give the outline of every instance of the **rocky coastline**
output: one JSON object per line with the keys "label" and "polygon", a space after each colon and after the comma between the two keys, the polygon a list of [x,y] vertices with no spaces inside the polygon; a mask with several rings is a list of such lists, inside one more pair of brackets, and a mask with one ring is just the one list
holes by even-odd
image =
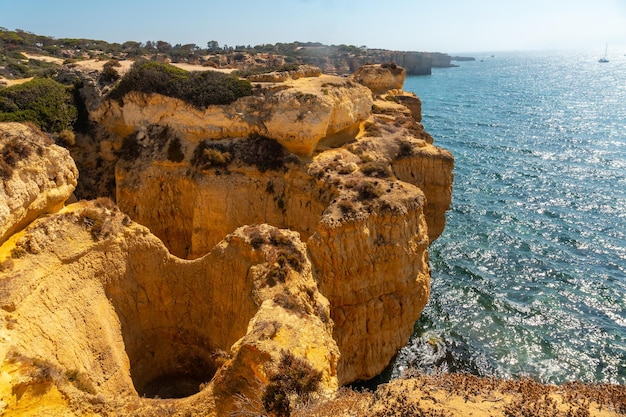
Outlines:
{"label": "rocky coastline", "polygon": [[406,71],[395,66],[367,66],[348,79],[306,70],[278,81],[254,83],[254,93],[229,104],[198,108],[173,97],[130,91],[120,100],[109,98],[92,74],[71,70],[69,76],[81,77],[83,103],[89,113],[90,131],[78,133],[69,153],[32,127],[15,123],[0,124],[4,152],[21,154],[4,178],[1,267],[3,323],[4,388],[22,395],[3,395],[5,410],[19,408],[21,399],[37,392],[58,393],[73,407],[77,398],[89,394],[101,398],[107,409],[116,409],[120,399],[144,402],[187,385],[196,386],[179,401],[182,411],[212,405],[209,412],[224,416],[236,410],[235,398],[258,398],[266,391],[273,371],[284,359],[307,365],[318,378],[315,392],[331,394],[341,385],[378,375],[408,338],[429,294],[428,244],[441,233],[451,196],[453,157],[435,145],[420,123],[420,99],[401,90]]}
{"label": "rocky coastline", "polygon": [[0,411],[5,415],[89,416],[428,415],[619,415],[626,412],[626,391],[621,387],[574,386],[558,389],[526,381],[507,382],[468,376],[407,376],[379,387],[375,393],[348,390],[342,386],[378,375],[408,339],[430,293],[428,245],[442,233],[451,200],[454,158],[450,152],[437,146],[421,124],[421,100],[401,89],[408,71],[394,64],[362,65],[349,77],[332,76],[313,66],[250,78],[253,92],[228,104],[199,107],[171,96],[134,90],[112,99],[115,83],[101,83],[101,71],[67,67],[61,77],[75,81],[88,119],[72,144],[63,149],[32,124],[0,123],[0,152],[3,156],[0,210]]}

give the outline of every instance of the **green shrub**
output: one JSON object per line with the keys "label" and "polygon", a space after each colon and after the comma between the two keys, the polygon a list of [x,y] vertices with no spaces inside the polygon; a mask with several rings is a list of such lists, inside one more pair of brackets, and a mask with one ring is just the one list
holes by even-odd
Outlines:
{"label": "green shrub", "polygon": [[120,77],[119,73],[115,67],[122,67],[118,60],[112,59],[104,64],[102,73],[100,75],[100,81],[105,84],[117,81]]}
{"label": "green shrub", "polygon": [[261,233],[257,230],[254,230],[250,235],[250,243],[252,247],[256,250],[260,249],[262,245],[266,243],[264,238]]}
{"label": "green shrub", "polygon": [[28,158],[32,152],[31,146],[18,138],[14,137],[7,142],[0,153],[0,179],[8,180],[12,177],[14,168],[16,168],[18,161]]}
{"label": "green shrub", "polygon": [[347,200],[342,200],[338,203],[338,207],[339,207],[343,215],[347,215],[346,216],[354,214],[357,210],[355,204],[350,200],[345,199]]}
{"label": "green shrub", "polygon": [[229,164],[232,159],[232,155],[223,144],[210,143],[207,141],[201,141],[194,151],[194,154],[192,158],[192,165],[200,169],[205,169],[225,167]]}
{"label": "green shrub", "polygon": [[247,164],[256,166],[259,172],[284,170],[286,163],[296,160],[281,144],[274,140],[257,134],[252,134],[246,141],[242,141],[237,144],[236,156]]}
{"label": "green shrub", "polygon": [[406,141],[399,143],[399,145],[398,152],[396,156],[396,159],[412,156],[414,152],[413,147],[413,146],[410,142]]}
{"label": "green shrub", "polygon": [[262,67],[250,68],[243,70],[236,70],[233,74],[238,76],[244,78],[248,77],[252,75],[264,74],[274,72],[288,72],[300,70],[299,69],[301,65],[297,63],[287,63],[279,67]]}
{"label": "green shrub", "polygon": [[116,88],[111,92],[109,97],[113,99],[120,99],[130,91],[138,91],[146,93],[156,93],[167,96],[180,99],[196,107],[201,109],[211,105],[218,105],[229,104],[242,97],[252,95],[252,88],[249,81],[240,79],[232,75],[214,71],[194,72],[188,72],[171,65],[157,62],[137,61],[122,79]]}
{"label": "green shrub", "polygon": [[0,121],[32,122],[46,132],[51,133],[60,132],[64,130],[71,130],[73,125],[77,118],[77,108],[74,102],[72,93],[63,85],[51,79],[45,78],[36,78],[28,82],[0,90]]}
{"label": "green shrub", "polygon": [[388,62],[386,63],[381,64],[382,69],[383,68],[391,70],[390,71],[393,75],[397,75],[401,74],[403,69],[401,67],[397,66],[395,62]]}
{"label": "green shrub", "polygon": [[11,258],[15,259],[19,259],[26,255],[27,253],[26,249],[20,246],[16,246],[10,251]]}
{"label": "green shrub", "polygon": [[[226,168],[233,161],[256,167],[260,172],[287,170],[287,164],[300,162],[298,157],[292,154],[276,141],[258,134],[252,134],[247,139],[234,142],[213,140],[202,140],[195,149],[190,163],[197,169],[204,170],[215,168]],[[275,196],[275,201],[280,209],[285,209],[285,200],[280,196]],[[265,192],[274,193],[274,186],[268,184]]]}
{"label": "green shrub", "polygon": [[137,140],[135,134],[123,138],[122,145],[117,155],[123,160],[128,161],[134,161],[140,156],[141,152],[141,146]]}
{"label": "green shrub", "polygon": [[75,134],[72,130],[65,129],[58,133],[57,137],[61,143],[65,145],[66,146],[71,146],[75,145],[76,141],[75,138]]}
{"label": "green shrub", "polygon": [[4,181],[7,181],[12,178],[13,172],[13,168],[8,165],[5,161],[1,160],[0,161],[0,179]]}

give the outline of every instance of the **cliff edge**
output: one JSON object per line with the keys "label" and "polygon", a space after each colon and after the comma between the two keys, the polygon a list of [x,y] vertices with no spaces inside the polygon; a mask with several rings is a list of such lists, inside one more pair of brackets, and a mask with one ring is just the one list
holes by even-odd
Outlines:
{"label": "cliff edge", "polygon": [[[13,207],[0,252],[0,304],[2,308],[0,396],[5,413],[34,412],[63,415],[151,415],[155,413],[225,415],[244,409],[275,412],[307,398],[332,394],[342,384],[378,375],[407,340],[429,296],[428,244],[441,233],[451,196],[453,158],[449,152],[437,147],[421,125],[420,99],[401,90],[404,70],[374,65],[365,76],[346,79],[307,72],[309,76],[253,83],[253,94],[226,105],[213,105],[200,109],[174,97],[131,91],[120,100],[100,97],[90,105],[91,132],[79,134],[72,152],[82,176],[78,178],[67,154],[41,150],[41,159],[15,165],[20,177],[42,164],[55,186],[42,187],[37,194],[61,196],[19,215]],[[2,125],[4,141],[35,141],[36,134],[14,125]],[[79,202],[62,207],[76,185],[79,198],[104,191],[116,198]],[[6,205],[14,198],[10,182],[5,181]]]}

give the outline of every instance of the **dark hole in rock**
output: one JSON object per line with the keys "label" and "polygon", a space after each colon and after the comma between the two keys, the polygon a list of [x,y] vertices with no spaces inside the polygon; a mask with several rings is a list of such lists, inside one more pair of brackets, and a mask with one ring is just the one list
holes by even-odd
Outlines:
{"label": "dark hole in rock", "polygon": [[141,354],[136,355],[129,352],[129,357],[131,365],[131,376],[136,390],[140,397],[165,399],[172,398],[182,398],[198,393],[201,385],[211,381],[220,365],[216,363],[214,351],[207,346],[192,344],[181,343],[173,338],[168,339],[167,343],[147,344],[148,348]]}
{"label": "dark hole in rock", "polygon": [[201,384],[207,382],[202,379],[193,376],[183,375],[166,375],[157,378],[147,384],[144,388],[143,392],[139,393],[142,397],[151,398],[172,399],[188,397],[197,393],[200,391]]}

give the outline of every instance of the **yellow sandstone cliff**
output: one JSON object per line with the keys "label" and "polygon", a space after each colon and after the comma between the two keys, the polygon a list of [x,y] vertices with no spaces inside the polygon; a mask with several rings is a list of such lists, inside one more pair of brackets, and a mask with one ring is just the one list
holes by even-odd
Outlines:
{"label": "yellow sandstone cliff", "polygon": [[73,192],[77,182],[78,173],[76,167],[67,150],[53,144],[51,140],[33,128],[17,123],[3,123],[0,132],[0,179],[4,185],[0,189],[0,244],[7,240],[12,234],[24,227],[41,215],[58,211]]}
{"label": "yellow sandstone cliff", "polygon": [[[158,408],[160,402],[139,397],[188,398],[178,402],[181,410],[213,410],[223,415],[234,407],[235,394],[260,395],[253,390],[267,381],[267,375],[283,350],[302,358],[322,373],[322,390],[332,391],[337,388],[336,364],[339,354],[333,338],[327,300],[318,292],[304,248],[296,233],[263,225],[242,227],[230,234],[207,255],[194,261],[184,261],[170,255],[162,243],[145,228],[132,222],[109,201],[72,204],[57,214],[37,220],[3,247],[2,268],[2,377],[11,389],[0,393],[7,411],[19,408],[21,397],[41,394],[44,406],[47,394],[60,390],[66,401],[65,407],[76,409],[76,414],[110,412],[117,415],[126,407],[131,416],[135,410]],[[84,400],[99,396],[96,405]],[[30,253],[35,241],[38,253]]]}
{"label": "yellow sandstone cliff", "polygon": [[[328,76],[296,79],[286,83],[258,85],[259,93],[229,106],[214,106],[192,124],[187,116],[197,111],[178,100],[152,95],[128,94],[122,103],[107,101],[91,117],[111,132],[120,133],[120,119],[137,130],[131,133],[124,128],[126,139],[141,143],[138,155],[121,159],[116,168],[116,200],[121,209],[162,239],[175,255],[191,259],[204,255],[228,233],[243,224],[265,223],[297,231],[308,246],[323,294],[330,300],[336,338],[340,349],[339,379],[341,383],[370,378],[381,372],[400,346],[404,345],[429,296],[428,243],[441,233],[451,196],[453,158],[448,151],[435,147],[408,107],[378,97],[374,103],[371,91],[352,80]],[[243,130],[224,132],[211,137],[210,128],[231,123],[229,113],[242,113],[256,122]],[[380,73],[379,89],[398,86],[397,70],[375,66],[368,72],[370,80]],[[256,136],[260,125],[277,127],[261,131],[268,137],[292,138],[281,142],[284,148],[273,146],[272,141]],[[306,135],[309,146],[303,153],[298,135]],[[171,156],[173,148],[180,150],[176,159]],[[299,158],[291,152],[313,155]],[[142,111],[147,103],[160,103]],[[395,96],[412,96],[396,91]],[[329,99],[329,106],[319,105]]]}
{"label": "yellow sandstone cliff", "polygon": [[[367,73],[380,75],[375,94],[357,80],[318,75],[256,85],[255,94],[225,106],[213,106],[201,111],[173,98],[131,92],[118,101],[105,101],[89,115],[106,134],[94,140],[99,159],[115,164],[116,205],[102,199],[70,205],[57,213],[31,222],[40,213],[56,210],[73,191],[76,169],[55,180],[64,197],[38,212],[14,221],[0,250],[0,302],[2,309],[0,403],[10,415],[25,407],[39,412],[46,407],[78,415],[150,415],[160,409],[176,414],[225,415],[243,407],[258,413],[262,393],[282,363],[296,363],[320,373],[320,392],[334,392],[339,385],[377,375],[406,342],[429,296],[428,244],[442,232],[451,196],[453,157],[435,145],[422,126],[419,99],[398,89],[396,69],[376,66]],[[173,401],[141,397],[185,397]],[[58,157],[41,163],[58,164]],[[26,164],[16,168],[30,172]]]}

